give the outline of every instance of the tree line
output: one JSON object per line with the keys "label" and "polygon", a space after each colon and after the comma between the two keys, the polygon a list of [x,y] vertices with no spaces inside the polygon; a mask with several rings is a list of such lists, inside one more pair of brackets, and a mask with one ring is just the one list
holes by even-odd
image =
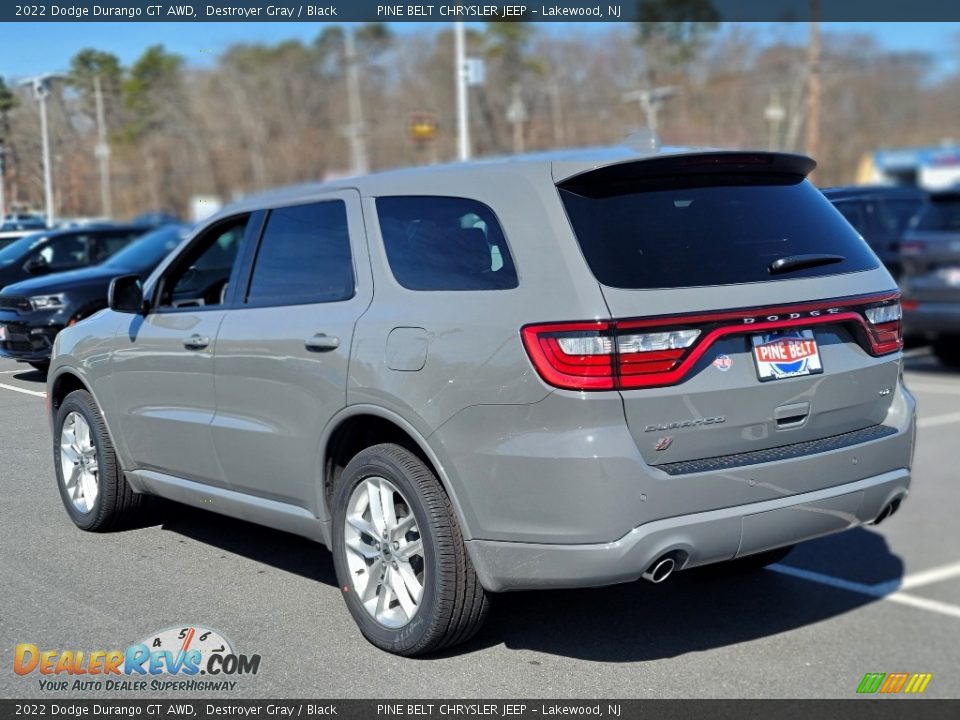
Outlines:
{"label": "tree line", "polygon": [[[100,88],[111,151],[110,178],[114,213],[118,218],[153,209],[185,213],[192,195],[216,195],[226,201],[258,189],[349,173],[347,69],[343,27],[328,24],[310,41],[232,44],[214,57],[186,58],[154,44],[127,66],[113,53],[91,47],[76,53],[48,100],[55,203],[58,217],[101,214],[97,158],[96,83]],[[803,150],[808,66],[804,45],[775,27],[723,26],[707,18],[695,23],[657,22],[576,28],[513,22],[468,26],[468,55],[485,59],[486,81],[470,89],[472,147],[476,156],[618,142],[647,121],[641,105],[628,99],[633,90],[656,87],[672,88],[658,114],[658,131],[666,144]],[[960,74],[945,72],[929,53],[887,51],[867,35],[827,33],[823,39],[819,184],[852,182],[862,156],[876,148],[931,144],[956,136],[960,107]],[[452,30],[446,25],[399,32],[377,22],[353,28],[364,118],[363,135],[371,170],[449,160],[457,154]],[[0,79],[0,139],[4,140],[6,201],[42,208],[43,181],[37,104],[27,89]],[[429,112],[438,122],[434,140],[417,144],[407,134],[411,116]],[[521,122],[508,110],[519,102],[524,109]]]}

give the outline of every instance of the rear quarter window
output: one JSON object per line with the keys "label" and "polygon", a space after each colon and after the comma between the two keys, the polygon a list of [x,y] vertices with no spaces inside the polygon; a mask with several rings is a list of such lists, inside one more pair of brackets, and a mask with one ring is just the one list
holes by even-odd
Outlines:
{"label": "rear quarter window", "polygon": [[[558,190],[589,268],[603,285],[627,289],[649,289],[719,285],[820,276],[868,270],[880,266],[874,254],[846,220],[815,187],[798,176],[790,175],[646,177],[629,183],[591,183],[567,185]],[[770,264],[783,257],[811,254],[842,255],[841,262],[772,275]]]}
{"label": "rear quarter window", "polygon": [[411,290],[429,291],[452,290],[494,290],[515,288],[518,284],[516,270],[501,227],[492,210],[481,202],[464,198],[425,196],[391,196],[378,198],[376,203],[382,237],[391,271],[399,284]]}

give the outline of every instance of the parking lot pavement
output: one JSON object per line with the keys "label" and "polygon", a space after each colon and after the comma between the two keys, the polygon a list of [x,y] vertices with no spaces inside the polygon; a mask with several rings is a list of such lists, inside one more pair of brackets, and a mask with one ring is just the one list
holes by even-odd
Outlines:
{"label": "parking lot pavement", "polygon": [[[933,672],[925,697],[960,697],[960,541],[958,467],[960,459],[960,374],[945,372],[922,349],[911,351],[906,377],[920,404],[920,424],[912,493],[895,517],[883,524],[804,544],[775,569],[735,578],[701,570],[681,573],[662,585],[639,583],[595,590],[511,594],[496,597],[489,624],[471,644],[439,657],[411,661],[382,653],[363,641],[339,596],[329,553],[306,540],[172,504],[159,508],[154,526],[100,536],[76,531],[63,511],[55,484],[40,374],[0,360],[0,686],[2,697],[43,697],[36,676],[18,677],[11,671],[14,645],[30,641],[46,648],[90,650],[124,648],[154,631],[191,622],[221,631],[239,652],[263,656],[259,674],[238,678],[237,690],[224,696],[413,698],[440,697],[852,697],[865,672]],[[74,696],[97,697],[112,694],[75,692]]]}

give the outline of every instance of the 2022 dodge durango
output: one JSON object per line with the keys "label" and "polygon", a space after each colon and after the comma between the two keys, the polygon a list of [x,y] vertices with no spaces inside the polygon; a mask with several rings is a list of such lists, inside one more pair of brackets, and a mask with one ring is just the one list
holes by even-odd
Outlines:
{"label": "2022 dodge durango", "polygon": [[[487,615],[489,593],[663,580],[672,572],[713,563],[765,565],[801,541],[880,521],[895,511],[909,490],[916,404],[902,383],[901,326],[898,288],[868,246],[806,178],[815,162],[797,155],[662,149],[645,154],[626,147],[392,172],[279,191],[242,201],[204,224],[150,276],[114,279],[109,309],[62,331],[55,341],[48,391],[57,481],[67,513],[81,529],[103,531],[128,522],[148,495],[155,495],[306,536],[330,548],[348,611],[371,643],[397,654],[420,655],[470,639]],[[222,267],[198,286],[197,270]]]}

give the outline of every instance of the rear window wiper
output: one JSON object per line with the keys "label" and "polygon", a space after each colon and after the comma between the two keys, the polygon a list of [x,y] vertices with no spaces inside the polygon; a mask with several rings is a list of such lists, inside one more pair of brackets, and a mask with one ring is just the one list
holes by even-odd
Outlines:
{"label": "rear window wiper", "polygon": [[781,257],[774,261],[767,267],[770,274],[777,274],[842,262],[846,259],[844,256],[833,254],[804,254]]}

